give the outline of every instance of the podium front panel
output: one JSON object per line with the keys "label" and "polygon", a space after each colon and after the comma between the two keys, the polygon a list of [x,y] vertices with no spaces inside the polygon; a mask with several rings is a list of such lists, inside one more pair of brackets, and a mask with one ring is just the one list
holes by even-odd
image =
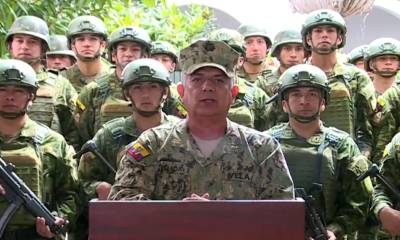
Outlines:
{"label": "podium front panel", "polygon": [[238,201],[209,201],[205,202],[193,201],[90,201],[89,206],[89,240],[134,240],[138,239],[153,240],[165,240],[169,239],[180,240],[220,239],[235,240],[243,239],[250,240],[304,240],[304,204],[303,200],[279,201]]}

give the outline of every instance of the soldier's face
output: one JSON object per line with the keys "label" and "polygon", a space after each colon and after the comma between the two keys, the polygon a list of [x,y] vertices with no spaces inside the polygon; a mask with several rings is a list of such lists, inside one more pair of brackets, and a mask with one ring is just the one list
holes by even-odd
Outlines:
{"label": "soldier's face", "polygon": [[237,93],[237,86],[233,86],[230,78],[222,71],[214,67],[203,67],[193,73],[186,78],[183,88],[183,92],[180,93],[184,104],[187,108],[189,115],[193,117],[200,116],[220,116],[226,118],[229,109]]}
{"label": "soldier's face", "polygon": [[169,72],[173,72],[175,69],[176,65],[172,58],[166,54],[156,54],[151,57],[151,58],[156,60],[160,62],[166,67]]}
{"label": "soldier's face", "polygon": [[297,44],[293,43],[294,44],[286,44],[282,46],[281,45],[279,57],[280,64],[287,68],[303,63],[305,58],[305,52],[304,48],[301,44]]}
{"label": "soldier's face", "polygon": [[322,25],[316,27],[311,30],[310,34],[308,34],[307,39],[307,43],[311,46],[313,51],[315,51],[320,54],[328,54],[332,52],[335,48],[337,46],[342,42],[342,38],[338,31],[336,27],[328,25]]}
{"label": "soldier's face", "polygon": [[98,58],[104,50],[106,46],[106,44],[104,40],[100,36],[93,34],[80,34],[73,39],[71,46],[72,49],[80,60],[85,61],[91,61]]}
{"label": "soldier's face", "polygon": [[245,39],[246,53],[246,59],[248,62],[255,63],[259,63],[265,60],[266,57],[268,52],[268,47],[266,42],[264,38],[262,37],[254,36],[256,37],[249,37]]}
{"label": "soldier's face", "polygon": [[8,85],[4,86],[0,86],[0,112],[11,113],[15,113],[24,110],[28,103],[33,100],[33,97],[31,93],[25,88],[12,85]]}
{"label": "soldier's face", "polygon": [[46,60],[46,66],[48,69],[52,69],[59,70],[69,68],[71,65],[72,67],[73,62],[70,56],[66,55],[47,55]]}
{"label": "soldier's face", "polygon": [[365,70],[364,60],[362,58],[357,60],[354,62],[354,65],[358,68],[362,70]]}
{"label": "soldier's face", "polygon": [[297,87],[299,88],[289,89],[287,93],[286,98],[282,103],[284,111],[287,113],[291,112],[296,115],[304,117],[310,117],[316,114],[316,113],[324,111],[325,107],[325,103],[322,94],[321,90],[316,88],[306,87]]}
{"label": "soldier's face", "polygon": [[28,63],[34,62],[41,58],[42,52],[42,40],[38,38],[27,35],[21,34],[17,34],[13,36],[13,37],[9,47],[10,53],[12,57],[12,58],[21,60]]}
{"label": "soldier's face", "polygon": [[373,69],[374,72],[387,73],[387,75],[393,75],[398,71],[400,60],[399,62],[399,57],[394,55],[381,55],[383,56],[378,56],[374,58],[370,61],[370,65],[371,69]]}
{"label": "soldier's face", "polygon": [[149,82],[144,82],[140,83],[133,84],[127,89],[128,93],[128,96],[137,109],[144,111],[153,111],[157,110],[160,105],[161,99],[166,97],[165,90],[163,86],[157,83]]}
{"label": "soldier's face", "polygon": [[143,56],[142,51],[143,53],[142,47],[141,45],[135,42],[126,41],[118,43],[115,49],[112,53],[112,58],[116,65],[122,69],[129,63],[134,60],[142,58]]}

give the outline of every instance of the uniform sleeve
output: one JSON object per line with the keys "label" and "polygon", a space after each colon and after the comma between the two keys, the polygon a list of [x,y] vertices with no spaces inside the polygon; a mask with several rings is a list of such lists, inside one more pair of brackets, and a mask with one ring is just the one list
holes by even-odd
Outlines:
{"label": "uniform sleeve", "polygon": [[58,115],[61,127],[62,134],[70,145],[72,145],[75,149],[79,149],[80,145],[79,136],[74,119],[75,106],[77,97],[77,92],[69,81],[62,76],[58,76],[57,83],[60,87],[57,88],[61,91],[57,94],[56,107],[57,115]]}
{"label": "uniform sleeve", "polygon": [[255,114],[255,128],[259,131],[263,131],[267,129],[266,126],[267,118],[266,120],[266,115],[267,107],[266,103],[269,99],[269,96],[263,91],[259,88],[257,88],[254,94],[255,106],[255,110],[254,108]]}
{"label": "uniform sleeve", "polygon": [[94,87],[94,81],[90,84],[85,86],[81,91],[77,98],[76,104],[75,119],[79,133],[81,142],[82,144],[91,139],[95,134],[94,130],[95,114],[95,107],[93,101],[93,97],[96,92]]}
{"label": "uniform sleeve", "polygon": [[369,178],[368,178],[363,181],[358,181],[355,179],[368,169],[368,161],[366,157],[360,153],[360,152],[354,141],[349,137],[347,137],[344,143],[339,146],[338,153],[337,171],[339,171],[338,183],[336,196],[336,206],[338,206],[332,221],[328,224],[327,228],[335,233],[335,235],[340,236],[346,233],[351,233],[355,231],[365,222],[372,197],[372,184]]}
{"label": "uniform sleeve", "polygon": [[[115,179],[115,183],[112,187],[109,197],[110,200],[143,200],[152,199],[152,194],[155,188],[155,179],[157,168],[157,161],[155,156],[155,152],[157,148],[155,136],[149,129],[141,135],[137,140],[126,147],[126,152],[120,163]],[[143,158],[139,157],[143,155]]]}
{"label": "uniform sleeve", "polygon": [[69,220],[72,225],[75,223],[77,217],[78,209],[77,203],[78,199],[77,193],[78,191],[78,181],[76,160],[72,158],[75,153],[74,149],[69,145],[66,142],[61,136],[52,136],[44,148],[44,153],[48,166],[48,171],[45,175],[46,197],[50,199],[51,210],[57,211],[60,216]]}
{"label": "uniform sleeve", "polygon": [[278,142],[274,139],[270,137],[267,143],[263,145],[263,146],[257,157],[260,161],[260,169],[261,175],[259,178],[259,191],[258,189],[259,194],[258,199],[294,199],[294,187],[293,182],[291,177],[283,154],[280,146]]}
{"label": "uniform sleeve", "polygon": [[[93,153],[87,153],[82,156],[79,163],[78,173],[82,188],[86,196],[88,201],[94,198],[97,198],[96,187],[102,182],[107,182],[111,184],[113,183],[114,175],[105,165],[101,160],[96,158]],[[107,128],[102,127],[96,134],[92,140],[93,140],[96,145],[99,152],[106,158],[107,139],[111,138],[110,133]],[[115,165],[115,160],[107,159],[107,160],[111,165]]]}
{"label": "uniform sleeve", "polygon": [[356,121],[355,128],[356,138],[356,142],[362,154],[369,158],[371,157],[372,146],[373,140],[373,126],[371,120],[371,116],[375,113],[376,102],[375,91],[372,82],[368,76],[367,73],[359,71],[357,74],[356,81],[358,86],[355,94],[356,98],[355,101]]}
{"label": "uniform sleeve", "polygon": [[[395,188],[400,189],[400,180],[399,176],[400,170],[400,160],[398,155],[400,148],[400,136],[398,133],[393,139],[391,143],[386,147],[384,156],[384,160],[382,164],[381,173],[389,183],[393,185]],[[378,180],[374,189],[374,193],[373,204],[372,209],[377,218],[381,209],[388,206],[393,207],[395,206],[396,200],[392,192],[383,184]]]}

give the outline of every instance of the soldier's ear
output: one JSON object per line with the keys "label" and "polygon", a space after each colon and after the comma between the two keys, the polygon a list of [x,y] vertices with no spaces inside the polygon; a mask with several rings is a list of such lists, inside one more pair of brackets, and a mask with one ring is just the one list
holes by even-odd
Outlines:
{"label": "soldier's ear", "polygon": [[289,109],[288,104],[286,100],[282,100],[282,106],[283,110],[285,113],[289,113]]}
{"label": "soldier's ear", "polygon": [[183,98],[184,94],[184,87],[182,83],[179,83],[177,86],[177,91],[180,97]]}

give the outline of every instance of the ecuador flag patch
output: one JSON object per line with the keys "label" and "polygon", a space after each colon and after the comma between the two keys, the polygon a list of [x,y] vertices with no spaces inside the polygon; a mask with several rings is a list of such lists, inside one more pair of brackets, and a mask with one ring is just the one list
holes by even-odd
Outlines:
{"label": "ecuador flag patch", "polygon": [[140,161],[147,156],[150,155],[150,151],[145,148],[144,146],[139,143],[135,143],[134,145],[128,148],[127,153],[137,161]]}

